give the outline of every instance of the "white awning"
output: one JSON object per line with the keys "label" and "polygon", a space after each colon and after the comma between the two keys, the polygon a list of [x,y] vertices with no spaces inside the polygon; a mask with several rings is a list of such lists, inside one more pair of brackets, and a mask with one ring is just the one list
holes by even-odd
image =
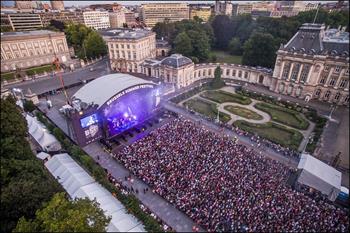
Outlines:
{"label": "white awning", "polygon": [[123,204],[115,198],[112,194],[99,184],[66,153],[64,154],[56,154],[44,164],[50,172],[61,184],[72,198],[88,198],[91,200],[96,200],[100,205],[100,207],[106,215],[112,217],[111,221],[107,228],[107,232],[145,232],[144,226],[134,216],[127,213]]}
{"label": "white awning", "polygon": [[302,154],[301,158],[298,165],[298,169],[302,170],[298,178],[298,182],[313,188],[319,191],[328,196],[328,200],[334,201],[337,197],[340,191],[341,187],[341,173],[332,167],[310,155],[306,154]]}
{"label": "white awning", "polygon": [[44,152],[41,152],[37,154],[36,157],[42,160],[43,160],[47,158],[51,156],[50,155]]}

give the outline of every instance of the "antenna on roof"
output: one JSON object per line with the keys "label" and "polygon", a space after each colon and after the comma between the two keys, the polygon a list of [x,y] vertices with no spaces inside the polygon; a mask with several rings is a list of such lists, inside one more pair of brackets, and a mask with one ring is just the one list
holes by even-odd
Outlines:
{"label": "antenna on roof", "polygon": [[321,4],[319,3],[317,7],[317,10],[313,21],[313,25],[315,23],[319,10]]}

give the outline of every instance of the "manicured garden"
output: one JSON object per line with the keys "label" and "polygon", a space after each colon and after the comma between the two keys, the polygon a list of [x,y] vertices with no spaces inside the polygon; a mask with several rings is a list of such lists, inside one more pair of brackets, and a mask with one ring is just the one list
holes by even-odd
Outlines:
{"label": "manicured garden", "polygon": [[255,124],[247,122],[242,120],[238,120],[233,123],[233,125],[238,127],[246,131],[251,133],[256,134],[271,141],[290,148],[296,150],[297,150],[300,144],[303,139],[303,135],[299,131],[290,129],[280,125],[270,122],[263,124]]}
{"label": "manicured garden", "polygon": [[[203,115],[207,116],[212,119],[216,119],[217,117],[218,112],[216,104],[208,102],[205,101],[198,98],[194,98],[187,101],[183,104],[186,106],[190,109]],[[225,113],[221,112],[219,114],[220,121],[226,123],[231,119],[229,115]]]}
{"label": "manicured garden", "polygon": [[[37,74],[41,74],[45,72],[52,72],[54,69],[53,65],[49,64],[50,65],[45,65],[37,67],[30,68],[23,71],[29,76],[31,76]],[[1,78],[2,82],[4,80],[8,81],[14,79],[15,79],[15,72],[9,72],[5,73],[3,73],[1,74]]]}
{"label": "manicured garden", "polygon": [[281,123],[298,129],[305,130],[309,127],[309,122],[301,116],[301,114],[293,110],[276,105],[267,103],[260,102],[262,103],[257,103],[253,106],[256,108],[267,113],[271,116],[272,120]]}
{"label": "manicured garden", "polygon": [[204,98],[211,100],[218,103],[232,102],[237,103],[244,105],[248,105],[252,102],[249,98],[238,94],[232,93],[227,92],[219,90],[220,91],[207,91],[200,94],[201,97]]}
{"label": "manicured garden", "polygon": [[262,116],[255,112],[249,109],[237,106],[228,105],[223,108],[231,113],[248,119],[257,120],[262,120],[263,118]]}

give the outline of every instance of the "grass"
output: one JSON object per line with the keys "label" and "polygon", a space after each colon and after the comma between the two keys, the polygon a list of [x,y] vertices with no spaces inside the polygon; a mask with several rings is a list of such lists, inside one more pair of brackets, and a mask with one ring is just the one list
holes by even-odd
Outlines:
{"label": "grass", "polygon": [[303,135],[299,131],[287,128],[283,126],[270,122],[263,124],[255,124],[247,122],[242,120],[238,120],[233,123],[233,125],[251,133],[256,134],[271,141],[290,148],[297,150],[300,144],[303,139]]}
{"label": "grass", "polygon": [[273,104],[265,103],[256,103],[254,106],[258,109],[267,113],[271,116],[272,120],[281,123],[298,129],[305,130],[309,127],[309,122],[305,119],[297,112],[293,110],[279,106]]}
{"label": "grass", "polygon": [[216,62],[221,63],[229,63],[238,64],[242,64],[242,56],[236,56],[232,55],[227,52],[220,50],[213,50],[210,52],[210,56],[215,55],[217,58]]}
{"label": "grass", "polygon": [[[217,114],[218,112],[216,104],[204,101],[198,98],[194,98],[189,100],[184,103],[185,106],[188,106],[188,108],[203,115],[207,116],[210,118],[215,119],[217,118]],[[219,113],[220,121],[227,123],[231,118],[228,114],[221,112]]]}
{"label": "grass", "polygon": [[249,119],[258,120],[262,120],[263,118],[262,116],[255,112],[249,109],[237,106],[233,106],[227,105],[229,106],[225,106],[224,109],[236,115]]}
{"label": "grass", "polygon": [[[51,64],[47,65],[36,67],[30,68],[23,71],[29,76],[36,74],[41,74],[45,72],[51,72],[53,70],[53,66]],[[6,73],[2,73],[1,76],[1,80],[11,80],[15,78],[15,72],[8,72]]]}
{"label": "grass", "polygon": [[244,105],[249,105],[251,102],[250,98],[237,94],[223,91],[219,90],[221,91],[207,91],[200,94],[201,97],[211,100],[218,103],[231,102],[238,103]]}

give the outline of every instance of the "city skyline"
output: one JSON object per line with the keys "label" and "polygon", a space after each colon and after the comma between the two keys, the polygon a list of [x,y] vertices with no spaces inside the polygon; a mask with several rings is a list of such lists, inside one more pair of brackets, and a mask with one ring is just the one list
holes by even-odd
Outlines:
{"label": "city skyline", "polygon": [[[146,1],[64,1],[64,5],[67,7],[76,6],[85,6],[93,4],[107,4],[118,3],[122,5],[140,5],[144,3],[187,3],[191,4],[206,3],[215,3],[215,1],[196,1],[198,0],[192,1],[185,1],[181,0],[177,1],[164,1],[160,0],[156,1],[150,1],[144,0]],[[4,1],[2,2],[4,6],[14,6],[15,1]],[[313,3],[318,2],[316,3],[338,2],[336,1],[303,1],[306,3]],[[234,1],[238,3],[258,2],[262,2],[260,1]],[[42,1],[40,2],[46,3],[50,3],[50,1]]]}

